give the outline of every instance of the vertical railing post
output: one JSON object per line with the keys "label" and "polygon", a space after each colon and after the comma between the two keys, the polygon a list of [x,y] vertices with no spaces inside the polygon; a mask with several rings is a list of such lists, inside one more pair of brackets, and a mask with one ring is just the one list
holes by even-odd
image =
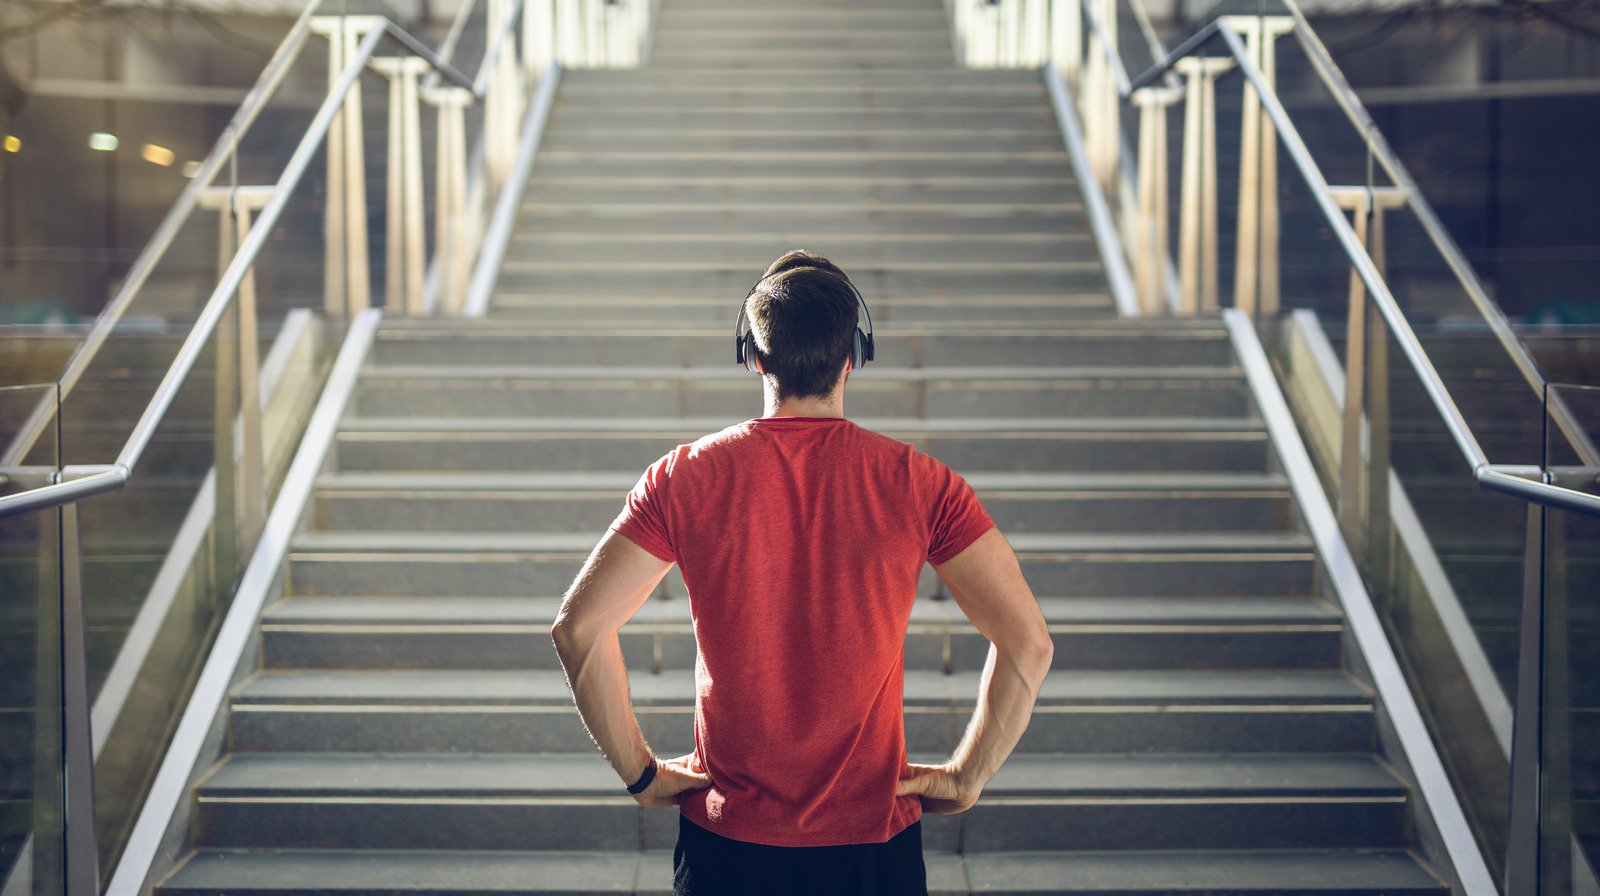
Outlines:
{"label": "vertical railing post", "polygon": [[438,299],[436,307],[441,316],[458,316],[462,310],[470,270],[467,245],[466,188],[465,109],[472,100],[469,90],[451,87],[430,91],[427,98],[438,110],[435,188],[436,260],[438,275]]}
{"label": "vertical railing post", "polygon": [[1516,896],[1537,896],[1541,891],[1541,852],[1543,812],[1543,681],[1545,669],[1544,538],[1546,508],[1529,501],[1524,546],[1516,699],[1514,703],[1510,774],[1509,815],[1504,893]]}
{"label": "vertical railing post", "polygon": [[[362,107],[359,81],[346,96],[327,135],[328,181],[324,229],[325,261],[325,309],[350,318],[370,306],[370,289]],[[312,24],[313,31],[328,38],[330,46],[329,76],[330,90],[356,55],[359,42],[371,29],[382,26],[383,19],[369,16],[315,17]]]}
{"label": "vertical railing post", "polygon": [[1212,313],[1218,309],[1218,222],[1215,87],[1216,78],[1233,67],[1235,61],[1226,57],[1191,57],[1178,60],[1175,67],[1185,79],[1185,115],[1181,182],[1179,252],[1180,314]]}
{"label": "vertical railing post", "polygon": [[[241,280],[236,297],[238,332],[238,373],[240,416],[240,482],[239,486],[240,534],[236,543],[243,553],[253,550],[264,527],[266,515],[266,486],[259,372],[259,339],[256,290],[253,265]],[[236,190],[233,205],[236,238],[235,255],[249,234],[251,223],[252,203],[240,200]],[[258,210],[270,195],[270,190],[253,193],[260,201],[252,207]]]}
{"label": "vertical railing post", "polygon": [[[1390,430],[1387,326],[1370,299],[1359,273],[1352,269],[1349,275],[1344,409],[1339,482],[1339,517],[1348,542],[1381,596],[1391,593],[1391,525],[1389,505]],[[1355,233],[1381,278],[1386,275],[1386,212],[1405,205],[1405,192],[1391,187],[1347,186],[1328,188],[1335,202],[1352,213]]]}
{"label": "vertical railing post", "polygon": [[66,896],[98,896],[100,891],[98,846],[95,830],[94,801],[94,768],[90,694],[88,688],[86,628],[82,573],[82,547],[76,502],[59,507],[61,551],[61,658],[64,755],[65,769]]}
{"label": "vertical railing post", "polygon": [[1055,65],[1069,88],[1079,88],[1082,59],[1082,19],[1081,0],[1053,0],[1050,21],[1051,32],[1050,53]]}
{"label": "vertical railing post", "polygon": [[420,130],[419,80],[428,68],[427,62],[415,56],[375,58],[371,65],[390,80],[390,103],[387,169],[386,246],[386,309],[393,316],[420,316],[424,309],[425,248],[422,191],[422,152]]}
{"label": "vertical railing post", "polygon": [[1021,53],[1021,64],[1030,67],[1042,65],[1046,57],[1046,48],[1048,36],[1047,21],[1047,9],[1049,0],[1023,0],[1026,4],[1022,30],[1023,45]]}
{"label": "vertical railing post", "polygon": [[[1252,317],[1275,314],[1279,306],[1279,220],[1277,194],[1277,157],[1276,134],[1251,83],[1244,84],[1241,123],[1240,184],[1235,267],[1235,305]],[[1275,39],[1293,29],[1293,19],[1281,16],[1225,16],[1224,24],[1245,38],[1246,53],[1262,73],[1269,91],[1275,89]]]}
{"label": "vertical railing post", "polygon": [[[239,516],[240,484],[238,473],[235,419],[238,412],[239,332],[237,303],[228,303],[214,331],[213,462],[215,493],[212,534],[213,564],[212,595],[218,595],[229,589],[241,557]],[[237,220],[233,212],[233,188],[217,199],[221,202],[219,227],[218,272],[227,269],[238,248]]]}
{"label": "vertical railing post", "polygon": [[[26,892],[40,896],[67,896],[64,869],[68,866],[65,794],[66,754],[63,744],[65,703],[63,645],[63,524],[61,507],[39,512],[38,590],[34,626],[35,653],[33,702],[37,709],[33,725],[33,766],[31,810],[32,850],[18,858],[18,866],[27,861],[32,885]],[[8,883],[24,880],[17,869]],[[55,408],[60,409],[58,386]]]}
{"label": "vertical railing post", "polygon": [[[1368,333],[1366,318],[1368,309],[1364,283],[1353,268],[1349,276],[1345,357],[1345,383],[1341,434],[1340,467],[1337,509],[1339,520],[1350,549],[1362,560],[1366,543],[1361,502],[1363,492],[1364,464],[1362,440],[1365,415]],[[1338,197],[1343,205],[1354,213],[1353,225],[1358,240],[1365,246],[1368,241],[1371,205],[1370,194],[1364,191],[1351,191]]]}
{"label": "vertical railing post", "polygon": [[[235,299],[224,312],[216,331],[216,393],[214,397],[215,506],[213,539],[219,588],[227,585],[243,554],[252,549],[264,526],[266,511],[266,484],[259,376],[259,346],[257,298],[253,267],[242,277]],[[216,187],[201,194],[200,206],[219,212],[218,269],[224,271],[239,251],[252,226],[252,214],[264,208],[275,191],[271,186]]]}
{"label": "vertical railing post", "polygon": [[1138,221],[1135,229],[1138,239],[1135,249],[1136,283],[1141,311],[1146,316],[1162,315],[1168,310],[1164,301],[1167,263],[1169,256],[1167,145],[1167,117],[1169,107],[1183,96],[1179,88],[1149,87],[1134,92],[1132,99],[1140,111],[1138,158]]}
{"label": "vertical railing post", "polygon": [[1109,196],[1117,195],[1118,163],[1120,132],[1118,91],[1108,62],[1107,50],[1115,51],[1116,33],[1114,0],[1088,0],[1094,4],[1100,28],[1089,36],[1082,88],[1081,108],[1090,163],[1101,189]]}
{"label": "vertical railing post", "polygon": [[[324,310],[331,317],[346,314],[347,299],[345,230],[344,173],[344,126],[345,107],[341,107],[335,114],[325,138],[327,169],[324,220]],[[328,80],[331,91],[345,66],[344,55],[345,43],[342,37],[346,24],[344,17],[313,17],[311,28],[314,32],[329,39]]]}

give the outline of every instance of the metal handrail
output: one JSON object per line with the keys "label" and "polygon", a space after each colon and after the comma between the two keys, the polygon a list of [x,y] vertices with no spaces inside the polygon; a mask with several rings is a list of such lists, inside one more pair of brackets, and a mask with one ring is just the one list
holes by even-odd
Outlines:
{"label": "metal handrail", "polygon": [[[69,396],[159,264],[220,170],[233,158],[243,138],[287,76],[311,32],[312,23],[329,0],[312,0],[288,32],[214,145],[135,260],[128,273],[58,377],[62,402]],[[21,426],[12,441],[0,455],[0,467],[19,466],[49,426],[56,412],[56,402],[43,399]],[[385,17],[379,17],[391,25],[395,38],[414,54],[429,61],[434,74],[482,95],[478,80],[470,79]],[[0,503],[0,517],[6,506]]]}
{"label": "metal handrail", "polygon": [[[1153,66],[1128,81],[1128,88],[1117,87],[1123,99],[1165,77],[1178,62],[1219,36],[1257,95],[1338,242],[1366,288],[1474,476],[1481,487],[1589,515],[1600,515],[1600,498],[1517,475],[1523,468],[1491,463],[1354,229],[1333,199],[1328,184],[1272,86],[1252,60],[1237,35],[1219,18],[1204,26]],[[1473,299],[1530,384],[1542,392],[1546,382],[1513,334],[1506,320],[1473,277],[1469,280],[1483,300]],[[1401,164],[1383,144],[1398,185],[1407,191],[1414,210],[1434,225],[1436,245],[1442,240],[1470,276],[1470,270]],[[1593,445],[1559,396],[1551,396],[1551,414],[1586,465],[1597,465]],[[1084,10],[1103,47],[1107,44],[1090,4],[1083,3]],[[1339,79],[1354,101],[1353,92],[1339,75]]]}
{"label": "metal handrail", "polygon": [[[385,37],[393,39],[447,80],[478,95],[476,84],[387,17],[372,17],[378,25],[362,41],[356,53],[330,90],[287,164],[259,218],[225,270],[114,463],[105,465],[69,468],[58,475],[59,482],[0,498],[0,519],[57,506],[118,489],[127,483],[223,315],[228,311],[244,279],[324,139],[339,109]],[[68,367],[74,383],[133,298],[133,291],[124,289],[115,308],[108,308],[87,340]],[[141,283],[174,236],[181,221],[198,201],[200,189],[190,184],[141,261],[149,259],[141,271]],[[221,140],[207,162],[213,175],[237,144],[237,138]],[[302,44],[310,24],[309,9],[283,46]],[[253,107],[246,101],[251,121],[266,98],[263,92]],[[277,71],[257,85],[282,83],[282,71]],[[286,71],[288,54],[279,54],[268,67],[281,63]],[[53,415],[55,402],[46,402]]]}
{"label": "metal handrail", "polygon": [[[1429,238],[1519,371],[1536,393],[1542,394],[1546,382],[1528,350],[1516,337],[1503,311],[1491,300],[1479,279],[1398,156],[1389,145],[1373,119],[1293,0],[1283,0],[1294,21],[1294,31],[1314,69],[1341,108],[1366,140],[1369,152],[1390,178],[1394,186],[1405,193],[1408,205]],[[1552,417],[1584,465],[1600,467],[1600,452],[1560,395],[1552,395]]]}

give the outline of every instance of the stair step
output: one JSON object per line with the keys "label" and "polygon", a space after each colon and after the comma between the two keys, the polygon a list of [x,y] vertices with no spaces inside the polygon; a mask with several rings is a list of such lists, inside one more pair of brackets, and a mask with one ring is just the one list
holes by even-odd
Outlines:
{"label": "stair step", "polygon": [[[613,329],[568,329],[557,333],[496,320],[492,326],[435,325],[424,328],[384,324],[369,357],[369,365],[455,365],[467,360],[480,365],[548,364],[577,365],[718,367],[731,365],[731,336],[727,327],[663,330],[626,325]],[[1136,355],[1147,369],[1165,365],[1232,366],[1231,348],[1224,333],[1194,328],[1168,333],[1106,328],[999,330],[952,330],[875,326],[876,358],[871,370],[926,366],[1117,365]]]}
{"label": "stair step", "polygon": [[[549,234],[527,231],[515,237],[511,246],[521,264],[565,264],[613,262],[618,270],[653,262],[670,269],[674,265],[690,263],[740,265],[758,277],[763,263],[796,247],[790,237],[745,237],[731,242],[721,238],[699,237],[679,242],[640,241],[625,235],[587,236],[582,242],[554,238]],[[831,259],[849,272],[860,263],[879,267],[919,263],[949,268],[955,265],[1026,265],[1071,264],[1097,258],[1087,232],[1066,234],[1049,241],[1022,241],[1007,236],[881,243],[869,234],[830,236],[830,243],[851,246]]]}
{"label": "stair step", "polygon": [[[930,851],[925,857],[930,892],[941,894],[978,892],[1000,896],[1052,896],[1081,893],[1168,896],[1191,893],[1212,896],[1254,896],[1265,893],[1353,896],[1442,896],[1449,891],[1409,853],[1399,850],[1331,850],[1181,851],[1130,850],[1110,852],[995,852],[961,855]],[[671,893],[672,855],[667,851],[575,851],[571,852],[379,850],[204,850],[198,850],[155,892],[199,896],[246,893],[303,896],[325,893],[376,896],[401,890],[419,896],[483,893],[537,896],[559,893],[618,892],[654,895]]]}
{"label": "stair step", "polygon": [[[635,473],[423,473],[357,472],[324,475],[317,483],[312,528],[327,530],[596,530],[606,527],[619,513],[622,497],[638,480]],[[1266,474],[1152,474],[1138,477],[1107,474],[981,473],[966,477],[1003,531],[1148,530],[1228,529],[1270,531],[1287,527],[1294,517],[1286,481]]]}
{"label": "stair step", "polygon": [[[755,378],[731,364],[714,368],[574,366],[568,367],[377,366],[367,368],[353,400],[354,414],[365,416],[561,416],[627,417],[672,411],[687,417],[722,416],[735,419],[760,415],[761,397]],[[904,413],[933,417],[952,416],[1156,416],[1194,412],[1222,417],[1248,415],[1253,404],[1236,369],[1197,367],[1131,368],[1122,367],[1058,368],[873,368],[851,380],[851,408],[868,415]]]}
{"label": "stair step", "polygon": [[[993,420],[989,421],[880,419],[858,420],[863,426],[908,442],[967,475],[984,471],[1109,471],[1137,473],[1165,470],[1210,471],[1257,471],[1267,468],[1268,443],[1259,421],[1240,418],[1181,419],[1167,418]],[[341,469],[382,470],[642,470],[672,448],[730,424],[732,419],[680,420],[461,418],[345,418],[336,442],[337,462]]]}
{"label": "stair step", "polygon": [[1184,851],[1122,850],[1102,852],[1068,850],[1045,852],[970,852],[964,856],[965,873],[973,891],[998,896],[1062,896],[1086,894],[1245,896],[1259,894],[1303,894],[1307,896],[1399,896],[1403,894],[1443,894],[1449,891],[1415,856],[1403,850],[1281,850],[1230,850]]}
{"label": "stair step", "polygon": [[[266,669],[239,691],[230,718],[230,744],[235,751],[502,752],[506,750],[583,751],[592,744],[573,708],[560,670]],[[1369,752],[1375,737],[1370,696],[1343,673],[1329,669],[1239,670],[1079,670],[1049,678],[1019,750],[1037,752],[1337,752]],[[907,744],[912,751],[951,752],[969,722],[979,683],[976,669],[948,676],[934,669],[907,669],[904,699]],[[629,687],[646,739],[662,751],[686,751],[692,746],[693,678],[687,667],[654,674],[634,669]]]}
{"label": "stair step", "polygon": [[[562,849],[669,848],[676,838],[676,813],[644,811],[616,787],[615,773],[594,753],[575,754],[232,754],[198,786],[201,846],[515,849],[532,841]],[[953,849],[958,836],[967,853],[989,849],[1134,848],[1393,847],[1403,836],[1405,787],[1369,756],[1268,753],[1254,756],[1014,754],[973,809],[959,819],[925,815],[925,844],[932,849]],[[941,757],[916,755],[912,761],[938,761]]]}

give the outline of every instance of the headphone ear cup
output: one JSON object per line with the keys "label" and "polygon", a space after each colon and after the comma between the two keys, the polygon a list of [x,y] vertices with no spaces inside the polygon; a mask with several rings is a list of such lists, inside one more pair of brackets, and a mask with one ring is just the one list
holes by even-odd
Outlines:
{"label": "headphone ear cup", "polygon": [[853,369],[860,369],[867,357],[865,350],[865,345],[861,331],[858,327],[854,332],[852,337],[851,352],[851,364]]}
{"label": "headphone ear cup", "polygon": [[753,373],[761,373],[758,363],[755,341],[753,333],[747,333],[742,342],[742,361],[745,368]]}

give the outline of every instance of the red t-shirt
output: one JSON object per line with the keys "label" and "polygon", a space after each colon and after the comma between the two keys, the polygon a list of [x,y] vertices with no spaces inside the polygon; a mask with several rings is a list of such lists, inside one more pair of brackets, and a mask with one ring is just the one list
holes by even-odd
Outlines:
{"label": "red t-shirt", "polygon": [[774,417],[748,420],[671,451],[645,470],[611,528],[660,559],[678,562],[687,586],[698,649],[696,666],[695,757],[715,782],[710,788],[685,794],[679,806],[689,821],[734,840],[783,846],[814,846],[884,842],[921,817],[919,798],[893,796],[906,756],[902,709],[904,639],[921,568],[950,560],[995,524],[964,480],[942,463],[907,445],[839,418]]}

